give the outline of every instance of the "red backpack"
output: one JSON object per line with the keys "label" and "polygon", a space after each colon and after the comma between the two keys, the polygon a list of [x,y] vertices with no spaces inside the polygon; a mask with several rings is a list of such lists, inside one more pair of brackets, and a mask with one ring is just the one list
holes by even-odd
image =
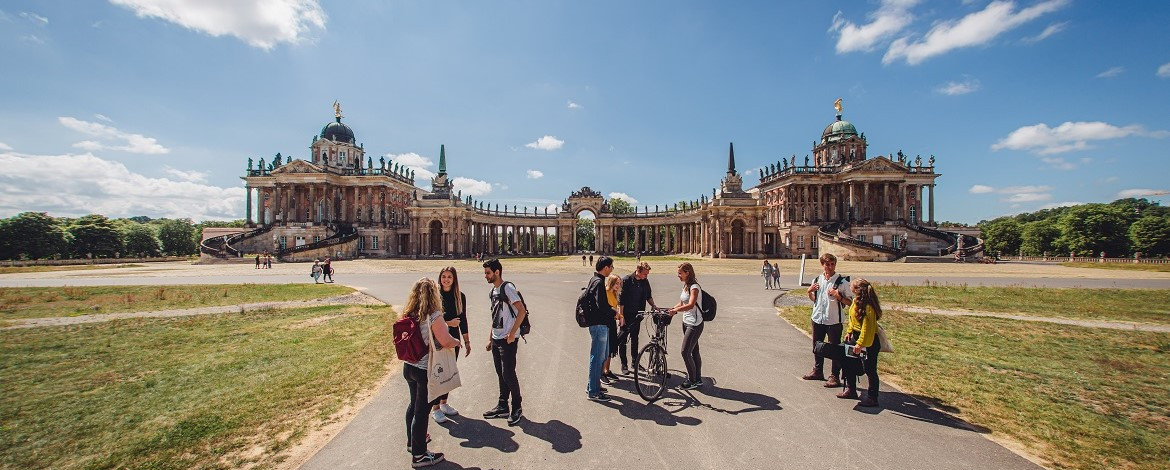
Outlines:
{"label": "red backpack", "polygon": [[393,328],[393,333],[394,337],[393,342],[397,356],[400,360],[410,363],[418,363],[428,352],[427,347],[423,340],[422,333],[419,323],[413,318],[409,316],[405,316],[394,323]]}

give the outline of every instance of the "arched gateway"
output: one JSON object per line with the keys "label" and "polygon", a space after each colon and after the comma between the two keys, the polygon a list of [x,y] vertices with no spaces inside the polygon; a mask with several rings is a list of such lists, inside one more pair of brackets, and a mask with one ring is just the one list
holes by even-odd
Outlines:
{"label": "arched gateway", "polygon": [[[687,254],[711,257],[770,257],[815,256],[824,248],[845,259],[889,259],[906,254],[938,254],[957,244],[954,235],[933,229],[934,156],[925,165],[920,156],[912,162],[902,153],[867,158],[865,136],[838,114],[812,149],[813,159],[786,158],[760,167],[760,184],[745,191],[736,168],[733,146],[729,148],[726,172],[718,188],[684,203],[615,213],[604,195],[586,186],[572,193],[557,207],[533,208],[484,203],[453,189],[446,167],[445,145],[440,147],[439,168],[429,191],[415,186],[413,172],[397,162],[368,158],[337,107],[335,118],[313,137],[308,160],[275,157],[267,166],[261,158],[257,168],[249,158],[246,177],[248,232],[207,238],[202,245],[205,257],[226,256],[243,252],[278,252],[283,259],[300,260],[324,257],[469,257],[475,254],[540,256],[573,254],[579,251],[574,237],[579,213],[594,213],[594,250],[601,253]],[[929,219],[921,220],[924,193],[929,191]],[[295,247],[296,239],[314,241]],[[261,221],[253,223],[254,209]]]}

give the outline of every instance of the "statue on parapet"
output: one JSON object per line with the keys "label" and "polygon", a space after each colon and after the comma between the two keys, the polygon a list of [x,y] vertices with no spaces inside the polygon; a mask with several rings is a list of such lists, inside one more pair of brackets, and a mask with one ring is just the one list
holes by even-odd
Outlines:
{"label": "statue on parapet", "polygon": [[248,168],[247,166],[248,171],[251,171],[253,168],[253,159],[249,157],[248,160]]}

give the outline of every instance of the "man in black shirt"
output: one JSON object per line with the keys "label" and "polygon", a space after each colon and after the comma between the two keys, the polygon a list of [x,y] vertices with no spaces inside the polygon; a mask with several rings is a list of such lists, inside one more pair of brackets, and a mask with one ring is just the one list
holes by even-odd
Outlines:
{"label": "man in black shirt", "polygon": [[586,288],[588,296],[594,297],[590,310],[586,312],[586,321],[591,339],[590,356],[586,389],[589,400],[597,401],[607,401],[611,398],[603,392],[600,383],[604,361],[609,357],[609,325],[616,315],[616,311],[610,306],[605,287],[605,279],[613,270],[613,260],[607,256],[601,256],[595,266],[596,272]]}
{"label": "man in black shirt", "polygon": [[635,359],[638,352],[641,319],[638,318],[638,312],[646,310],[647,301],[653,308],[657,308],[652,296],[651,287],[647,279],[651,268],[647,262],[640,262],[634,272],[624,277],[619,302],[620,315],[625,319],[625,323],[619,331],[618,346],[618,351],[622,366],[621,370],[624,375],[628,375],[629,371],[625,346],[628,340],[630,346],[630,357]]}

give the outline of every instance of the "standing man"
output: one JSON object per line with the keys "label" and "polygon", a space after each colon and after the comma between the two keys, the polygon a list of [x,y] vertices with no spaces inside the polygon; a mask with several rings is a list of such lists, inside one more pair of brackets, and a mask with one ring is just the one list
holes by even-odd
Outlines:
{"label": "standing man", "polygon": [[765,281],[765,289],[772,289],[772,267],[770,263],[765,259],[762,267],[761,274]]}
{"label": "standing man", "polygon": [[[491,351],[499,386],[499,400],[497,406],[483,414],[485,419],[506,418],[509,425],[517,425],[522,418],[522,397],[516,371],[518,345],[517,338],[520,327],[527,313],[525,306],[514,284],[502,280],[502,265],[498,259],[493,258],[483,263],[485,280],[493,286],[490,294],[492,318],[491,334],[486,350]],[[509,396],[511,400],[511,411],[509,414]]]}
{"label": "standing man", "polygon": [[636,360],[639,349],[640,325],[642,319],[638,317],[638,312],[645,311],[647,302],[654,308],[658,308],[652,297],[651,286],[647,279],[651,268],[647,262],[640,262],[634,272],[624,277],[621,294],[619,301],[619,314],[625,318],[625,324],[619,331],[618,348],[622,374],[629,375],[629,371],[626,352],[626,343],[629,342],[629,357]]}
{"label": "standing man", "polygon": [[[808,298],[815,302],[811,317],[812,325],[812,339],[814,346],[817,341],[824,341],[834,344],[841,344],[842,322],[847,314],[846,308],[852,303],[852,294],[847,276],[843,276],[835,271],[837,260],[835,256],[826,252],[819,259],[824,272],[816,277],[808,290]],[[809,374],[801,377],[805,380],[825,380],[823,369],[824,358],[814,354],[814,368]],[[832,364],[832,374],[824,384],[825,388],[833,388],[841,385],[840,379],[841,365],[833,359]]]}
{"label": "standing man", "polygon": [[611,398],[602,390],[600,382],[604,360],[609,357],[609,323],[616,315],[616,311],[610,307],[604,282],[606,278],[613,271],[613,260],[607,256],[603,256],[598,259],[595,267],[596,271],[586,288],[587,294],[594,300],[590,310],[586,315],[586,322],[591,339],[588,374],[587,389],[588,399],[596,401],[607,401]]}

